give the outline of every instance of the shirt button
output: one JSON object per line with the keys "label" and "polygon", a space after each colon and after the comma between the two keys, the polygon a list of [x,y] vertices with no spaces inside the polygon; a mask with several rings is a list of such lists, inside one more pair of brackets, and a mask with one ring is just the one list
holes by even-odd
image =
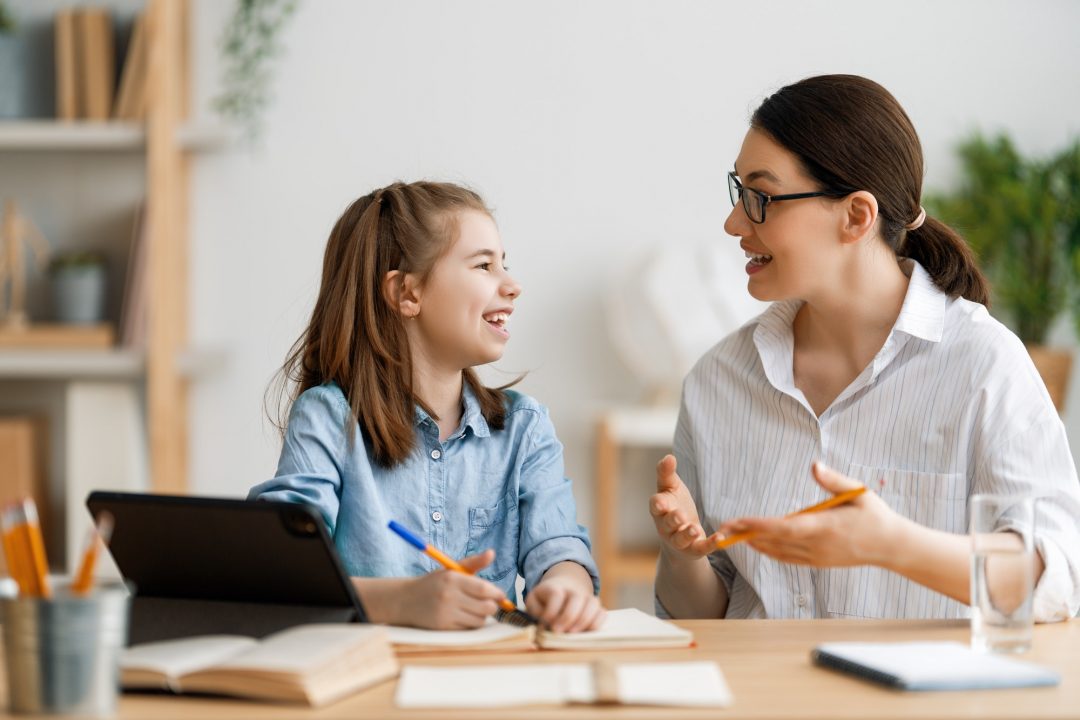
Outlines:
{"label": "shirt button", "polygon": [[796,598],[797,605],[800,607],[805,607],[807,603],[807,600],[805,596],[800,594]]}
{"label": "shirt button", "polygon": [[432,519],[436,522],[437,522],[441,521],[443,516],[442,516],[441,512],[437,511],[436,511],[432,513]]}
{"label": "shirt button", "polygon": [[437,449],[433,449],[430,454],[433,459],[438,460],[441,456],[441,451]]}

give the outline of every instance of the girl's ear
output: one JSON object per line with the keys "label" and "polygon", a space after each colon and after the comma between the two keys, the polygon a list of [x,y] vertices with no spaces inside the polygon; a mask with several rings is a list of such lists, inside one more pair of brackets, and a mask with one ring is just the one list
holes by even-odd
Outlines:
{"label": "girl's ear", "polygon": [[846,212],[842,231],[844,242],[852,243],[861,240],[873,231],[878,217],[878,204],[876,198],[870,193],[866,191],[856,191],[845,198],[845,206]]}
{"label": "girl's ear", "polygon": [[420,311],[420,294],[416,276],[397,270],[392,270],[385,275],[382,286],[383,296],[392,308],[396,308],[401,315],[407,318],[416,317]]}

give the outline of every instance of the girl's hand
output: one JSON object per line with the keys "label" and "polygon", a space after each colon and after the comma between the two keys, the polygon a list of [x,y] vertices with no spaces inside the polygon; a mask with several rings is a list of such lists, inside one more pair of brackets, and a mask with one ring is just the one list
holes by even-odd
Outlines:
{"label": "girl's hand", "polygon": [[717,541],[723,537],[719,532],[707,537],[700,522],[696,507],[688,490],[676,473],[677,462],[674,456],[667,455],[657,464],[657,493],[650,497],[649,507],[657,532],[662,542],[662,549],[668,560],[683,561],[695,561],[715,550]]}
{"label": "girl's hand", "polygon": [[605,618],[606,612],[592,590],[592,581],[584,569],[575,563],[564,562],[552,567],[526,598],[526,610],[540,621],[543,626],[555,632],[577,632],[597,629]]}
{"label": "girl's hand", "polygon": [[[409,581],[400,596],[400,604],[395,615],[395,624],[442,630],[475,628],[480,626],[498,610],[498,601],[506,595],[501,590],[491,583],[478,577],[454,571],[440,569]],[[459,564],[474,573],[486,567],[494,560],[495,550],[488,550],[483,553],[462,559]]]}
{"label": "girl's hand", "polygon": [[[752,531],[756,533],[748,542],[755,550],[781,562],[819,567],[840,567],[862,565],[882,565],[894,548],[891,538],[899,517],[876,493],[866,492],[846,504],[826,510],[789,517],[767,518],[740,518],[725,522],[720,528],[721,533],[730,534]],[[821,487],[834,494],[858,487],[860,483],[829,468],[819,462],[812,464],[812,475]]]}

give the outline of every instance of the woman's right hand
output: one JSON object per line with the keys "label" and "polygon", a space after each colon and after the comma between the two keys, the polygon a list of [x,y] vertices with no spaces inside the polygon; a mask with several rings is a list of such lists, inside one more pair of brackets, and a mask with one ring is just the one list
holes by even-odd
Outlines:
{"label": "woman's right hand", "polygon": [[657,493],[650,497],[649,508],[658,534],[662,542],[662,554],[670,561],[695,561],[715,551],[717,541],[723,537],[719,532],[707,537],[703,529],[692,497],[676,472],[677,463],[675,457],[669,454],[660,460],[657,466]]}
{"label": "woman's right hand", "polygon": [[[440,569],[408,581],[401,593],[399,606],[395,615],[395,624],[442,630],[453,630],[479,627],[498,610],[498,601],[505,597],[505,593],[493,584],[479,577],[445,569]],[[494,561],[495,550],[488,550],[483,553],[465,558],[458,562],[474,574]]]}

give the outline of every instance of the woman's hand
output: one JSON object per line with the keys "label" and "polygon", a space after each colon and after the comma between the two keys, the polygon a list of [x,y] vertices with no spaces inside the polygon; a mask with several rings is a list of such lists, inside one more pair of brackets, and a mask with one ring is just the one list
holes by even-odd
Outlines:
{"label": "woman's hand", "polygon": [[714,551],[718,540],[722,538],[720,532],[707,537],[703,529],[693,500],[688,490],[676,473],[677,462],[674,456],[667,455],[657,464],[657,493],[650,497],[649,508],[658,534],[662,542],[662,548],[668,560],[681,561],[695,561]]}
{"label": "woman's hand", "polygon": [[[437,570],[417,578],[408,580],[400,592],[393,623],[431,629],[453,630],[479,627],[498,610],[498,601],[506,596],[504,592],[490,582],[478,577],[449,570]],[[495,553],[492,549],[460,560],[460,564],[474,574],[494,561]]]}
{"label": "woman's hand", "polygon": [[540,621],[542,625],[556,632],[577,632],[598,629],[606,616],[606,612],[593,592],[592,577],[579,565],[568,560],[552,566],[526,598],[526,610]]}
{"label": "woman's hand", "polygon": [[[756,533],[748,542],[755,550],[781,562],[820,567],[840,567],[862,565],[882,565],[896,548],[891,539],[899,517],[878,495],[867,491],[848,503],[827,510],[788,517],[768,518],[739,518],[725,522],[718,530],[726,535],[747,532]],[[822,488],[834,494],[858,487],[862,484],[816,462],[811,467],[813,477]]]}

